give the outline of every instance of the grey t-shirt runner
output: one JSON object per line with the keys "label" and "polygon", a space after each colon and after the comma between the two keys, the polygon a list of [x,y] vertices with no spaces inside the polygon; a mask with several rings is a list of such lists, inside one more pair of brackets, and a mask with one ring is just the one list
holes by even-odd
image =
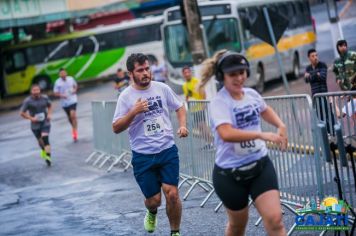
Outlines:
{"label": "grey t-shirt runner", "polygon": [[31,122],[31,129],[35,130],[39,129],[44,126],[50,126],[50,122],[45,118],[47,118],[48,108],[51,104],[51,102],[49,98],[45,95],[41,95],[39,98],[35,98],[31,96],[27,97],[24,101],[21,108],[21,112],[26,112],[28,111],[31,116],[35,116],[38,120],[38,122]]}

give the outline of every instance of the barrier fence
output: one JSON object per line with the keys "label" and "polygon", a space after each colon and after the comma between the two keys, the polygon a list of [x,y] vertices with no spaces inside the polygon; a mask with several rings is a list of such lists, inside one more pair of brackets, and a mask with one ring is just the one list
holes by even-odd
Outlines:
{"label": "barrier fence", "polygon": [[[354,104],[349,105],[348,100],[353,101],[356,91],[346,93],[335,93],[317,94],[312,101],[308,95],[297,95],[265,97],[266,103],[273,108],[285,123],[287,128],[289,142],[287,152],[282,152],[272,144],[268,143],[270,157],[274,165],[278,178],[282,205],[296,215],[296,209],[304,206],[312,200],[319,201],[328,196],[340,196],[340,190],[344,193],[342,197],[352,206],[354,205],[356,192],[355,164],[353,159],[356,155],[354,142],[356,133],[355,120],[350,114],[356,110]],[[216,149],[213,143],[214,138],[210,127],[210,113],[208,101],[188,101],[187,126],[191,134],[186,138],[175,137],[176,146],[178,146],[180,159],[180,180],[179,188],[187,184],[189,188],[182,199],[187,200],[191,192],[197,187],[206,191],[200,206],[203,207],[213,194],[214,190],[212,183],[212,171],[214,166]],[[126,169],[130,167],[131,155],[127,131],[117,135],[112,132],[112,120],[116,104],[115,100],[106,102],[92,102],[93,114],[94,151],[85,161],[102,168],[106,163],[110,163],[108,172],[116,165],[121,164]],[[178,123],[175,112],[171,112],[171,119],[174,130],[178,130]],[[262,122],[262,130],[275,132],[276,128],[265,122]],[[335,167],[339,171],[341,190],[335,182]],[[342,158],[342,153],[337,150],[345,146],[345,155],[348,154],[348,158]],[[337,139],[334,125],[341,127],[339,132],[341,136]],[[288,230],[288,235],[293,234],[296,224]],[[220,202],[214,210],[218,211],[222,204]],[[333,162],[331,155],[337,157]],[[261,223],[260,218],[255,225]],[[351,216],[349,221],[354,222]]]}
{"label": "barrier fence", "polygon": [[131,152],[128,135],[127,131],[117,134],[113,133],[112,128],[112,122],[115,110],[116,105],[116,101],[93,101],[92,104],[93,136],[94,150],[85,161],[86,163],[90,163],[94,166],[98,166],[99,168],[103,168],[105,164],[109,164],[107,171],[111,171],[114,166],[119,165],[123,165],[125,171],[126,170],[131,167]]}

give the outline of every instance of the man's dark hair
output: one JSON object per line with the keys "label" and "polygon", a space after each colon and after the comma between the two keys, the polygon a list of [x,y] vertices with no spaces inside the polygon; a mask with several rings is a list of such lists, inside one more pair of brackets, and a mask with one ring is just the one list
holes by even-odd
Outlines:
{"label": "man's dark hair", "polygon": [[117,71],[117,72],[121,72],[122,70],[122,68],[118,68]]}
{"label": "man's dark hair", "polygon": [[38,85],[40,84],[35,83],[31,85],[31,90],[35,87],[36,87],[40,88],[41,91],[41,87]]}
{"label": "man's dark hair", "polygon": [[63,68],[61,68],[60,67],[59,72],[63,71],[67,71]]}
{"label": "man's dark hair", "polygon": [[182,69],[182,73],[183,72],[188,69],[188,70],[192,70],[191,69],[190,67],[186,65],[186,67],[185,65]]}
{"label": "man's dark hair", "polygon": [[310,54],[311,54],[317,51],[315,50],[317,49],[311,48],[313,49],[309,49],[307,54],[309,58]]}
{"label": "man's dark hair", "polygon": [[136,53],[138,54],[131,54],[128,58],[126,62],[127,70],[131,72],[133,72],[133,71],[135,67],[135,63],[139,63],[137,64],[142,65],[146,62],[144,61],[148,61],[148,57],[145,55],[141,53]]}

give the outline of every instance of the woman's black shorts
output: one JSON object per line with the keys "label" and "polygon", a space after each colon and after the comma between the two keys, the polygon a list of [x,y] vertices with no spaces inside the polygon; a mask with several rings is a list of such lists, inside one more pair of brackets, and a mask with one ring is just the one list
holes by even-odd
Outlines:
{"label": "woman's black shorts", "polygon": [[278,190],[278,185],[276,173],[272,163],[267,155],[264,159],[262,168],[256,176],[252,178],[245,180],[236,180],[235,176],[231,174],[231,169],[225,169],[218,167],[216,164],[213,171],[213,184],[216,192],[219,197],[227,208],[231,210],[241,210],[247,206],[249,197],[250,195],[253,201],[261,194],[267,191],[272,190]]}

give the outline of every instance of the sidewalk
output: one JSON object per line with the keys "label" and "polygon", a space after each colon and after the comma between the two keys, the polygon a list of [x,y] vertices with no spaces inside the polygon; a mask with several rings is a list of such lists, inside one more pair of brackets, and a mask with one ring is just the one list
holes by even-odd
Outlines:
{"label": "sidewalk", "polygon": [[5,111],[14,110],[18,109],[21,105],[22,101],[29,95],[21,95],[17,96],[4,98],[0,98],[0,113]]}

